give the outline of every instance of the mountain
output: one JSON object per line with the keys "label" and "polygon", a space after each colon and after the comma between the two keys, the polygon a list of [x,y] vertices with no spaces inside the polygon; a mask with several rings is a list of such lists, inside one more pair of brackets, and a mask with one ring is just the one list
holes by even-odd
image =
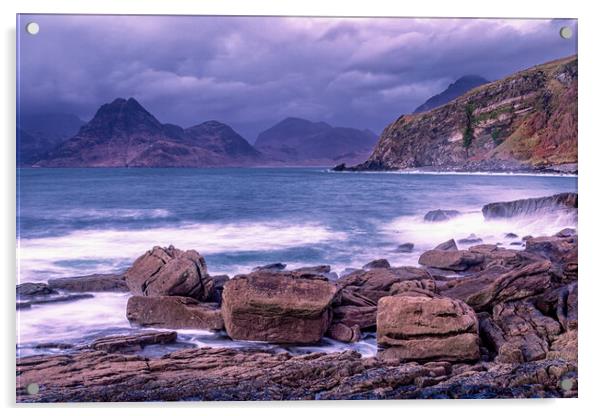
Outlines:
{"label": "mountain", "polygon": [[101,106],[91,121],[83,126],[76,135],[45,155],[36,165],[46,167],[191,167],[242,166],[256,163],[261,160],[260,154],[243,138],[227,125],[214,121],[209,121],[187,129],[171,124],[162,124],[133,98],[126,99],[118,98],[112,102]]}
{"label": "mountain", "polygon": [[465,75],[458,79],[453,83],[451,84],[441,93],[431,97],[424,103],[415,109],[413,113],[418,113],[425,112],[443,105],[464,94],[472,89],[484,84],[489,83],[489,81],[482,77],[477,75]]}
{"label": "mountain", "polygon": [[84,122],[76,116],[72,114],[52,113],[44,113],[40,114],[21,114],[18,121],[17,132],[18,165],[28,165],[38,160],[47,152],[65,140],[76,134]]}
{"label": "mountain", "polygon": [[366,162],[348,169],[353,170],[393,170],[422,168],[432,170],[504,171],[549,169],[563,171],[577,171],[577,89],[578,65],[576,55],[523,70],[501,80],[480,86],[445,105],[423,113],[400,116],[383,131],[373,152]]}
{"label": "mountain", "polygon": [[377,139],[377,135],[370,131],[343,127],[334,127],[324,122],[312,122],[304,119],[291,117],[285,119],[259,134],[254,146],[273,160],[293,164],[319,164],[323,163],[330,164],[334,162],[358,163],[368,157]]}

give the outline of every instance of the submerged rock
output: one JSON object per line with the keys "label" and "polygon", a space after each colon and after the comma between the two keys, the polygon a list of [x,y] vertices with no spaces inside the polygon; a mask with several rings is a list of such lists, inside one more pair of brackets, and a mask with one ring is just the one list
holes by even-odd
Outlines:
{"label": "submerged rock", "polygon": [[396,248],[395,252],[402,253],[408,253],[412,252],[414,248],[414,244],[412,243],[405,243],[400,245]]}
{"label": "submerged rock", "polygon": [[285,269],[286,269],[287,265],[283,263],[277,262],[279,263],[273,263],[261,266],[258,266],[253,269],[253,271],[281,271]]}
{"label": "submerged rock", "polygon": [[48,284],[44,283],[40,283],[26,282],[16,286],[16,293],[17,299],[24,299],[39,296],[45,296],[58,293],[57,291],[51,288]]}
{"label": "submerged rock", "polygon": [[54,294],[43,296],[32,297],[25,301],[17,302],[15,307],[18,309],[24,309],[29,308],[33,305],[38,305],[54,303],[58,303],[75,301],[85,299],[93,298],[94,296],[92,294],[82,293],[80,294],[60,294],[54,295]]}
{"label": "submerged rock", "polygon": [[92,274],[92,275],[50,279],[49,278],[48,285],[53,289],[74,292],[125,292],[129,291],[124,275],[106,274]]}
{"label": "submerged rock", "polygon": [[507,218],[524,215],[528,215],[541,213],[558,212],[576,212],[578,201],[577,193],[560,193],[552,196],[537,198],[524,199],[506,202],[496,202],[485,205],[482,209],[483,214],[486,219],[501,218]]}
{"label": "submerged rock", "polygon": [[128,299],[127,308],[127,318],[130,322],[141,326],[158,327],[177,329],[189,329],[220,330],[224,328],[224,324],[221,313],[216,304],[208,303],[202,303],[192,298],[173,296],[156,296],[152,297],[144,296],[134,296]]}
{"label": "submerged rock", "polygon": [[470,234],[468,237],[464,238],[458,240],[458,243],[463,244],[477,244],[482,242],[483,240],[475,235],[476,234]]}
{"label": "submerged rock", "polygon": [[429,211],[424,217],[424,221],[435,222],[446,221],[455,217],[461,214],[458,210],[446,210],[436,209],[438,210]]}
{"label": "submerged rock", "polygon": [[208,273],[204,258],[193,250],[183,251],[170,246],[167,248],[155,247],[137,259],[125,274],[125,280],[133,295],[154,296],[185,296],[203,301],[212,298],[214,284]]}
{"label": "submerged rock", "polygon": [[139,351],[148,345],[163,344],[167,344],[175,342],[178,334],[174,331],[148,331],[130,335],[118,335],[105,337],[98,339],[91,343],[89,347],[94,350],[100,350],[112,353],[118,352],[121,353],[130,353]]}
{"label": "submerged rock", "polygon": [[332,315],[331,306],[338,291],[336,286],[325,279],[289,272],[256,271],[250,274],[237,276],[226,283],[223,294],[222,311],[227,333],[232,339],[266,341],[277,343],[290,343],[309,344],[318,342],[329,327]]}
{"label": "submerged rock", "polygon": [[442,298],[423,296],[409,296],[400,295],[381,298],[378,303],[377,326],[377,337],[378,345],[383,348],[379,353],[380,357],[387,359],[397,359],[405,361],[431,361],[435,360],[456,361],[473,361],[480,358],[478,330],[478,321],[473,310],[461,301],[448,298]]}

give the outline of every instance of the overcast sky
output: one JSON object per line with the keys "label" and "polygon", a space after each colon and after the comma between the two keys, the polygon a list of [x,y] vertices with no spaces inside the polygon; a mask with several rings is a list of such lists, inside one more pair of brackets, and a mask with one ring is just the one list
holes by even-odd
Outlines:
{"label": "overcast sky", "polygon": [[[253,143],[259,132],[288,116],[295,116],[342,126],[371,129],[377,133],[403,113],[408,113],[462,75],[475,74],[494,80],[535,64],[576,53],[576,21],[556,20],[515,20],[344,18],[99,16],[25,15],[20,21],[20,110],[26,112],[68,112],[89,120],[100,105],[119,97],[134,97],[161,121],[188,127],[212,119],[227,123]],[[27,35],[23,29],[30,20],[40,24],[40,32],[35,36]],[[559,37],[559,28],[570,25],[575,35],[570,41]]]}

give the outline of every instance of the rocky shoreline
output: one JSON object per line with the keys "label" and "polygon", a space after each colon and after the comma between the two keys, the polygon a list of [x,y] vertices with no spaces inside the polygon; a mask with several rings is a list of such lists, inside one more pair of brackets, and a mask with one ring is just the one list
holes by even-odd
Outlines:
{"label": "rocky shoreline", "polygon": [[[66,352],[17,358],[17,402],[201,400],[262,400],[577,397],[577,351],[578,237],[575,229],[565,229],[552,236],[524,237],[524,248],[510,249],[491,244],[478,244],[460,250],[453,239],[421,254],[418,266],[393,267],[383,258],[339,278],[325,265],[289,270],[282,264],[271,264],[232,278],[209,275],[204,258],[194,250],[156,247],[139,257],[124,275],[98,275],[52,280],[47,283],[25,283],[17,287],[18,307],[30,307],[37,302],[69,301],[61,298],[101,291],[130,291],[126,312],[129,322],[141,329],[131,334],[105,337],[81,346],[57,345],[52,347]],[[176,344],[178,329],[199,329],[224,332],[233,340],[259,341],[277,345],[312,345],[327,337],[350,344],[375,334],[379,352],[373,357],[364,357],[356,351],[296,354],[261,348],[183,348],[157,357],[143,354],[150,346]],[[561,194],[546,199],[513,201],[482,212],[508,216],[532,214],[541,210],[577,210],[577,194]],[[26,393],[32,382],[40,385],[37,394]],[[450,213],[442,217],[433,214],[433,221],[446,221]],[[169,331],[145,328],[170,328]]]}

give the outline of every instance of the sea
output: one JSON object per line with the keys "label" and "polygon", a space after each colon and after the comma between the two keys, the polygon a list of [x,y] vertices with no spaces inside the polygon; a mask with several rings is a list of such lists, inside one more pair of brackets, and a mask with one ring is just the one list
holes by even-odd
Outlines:
{"label": "sea", "polygon": [[[480,209],[487,203],[544,196],[577,191],[577,176],[478,173],[464,174],[413,172],[333,172],[326,168],[122,169],[58,169],[24,168],[17,171],[17,282],[44,282],[51,278],[122,272],[138,257],[154,246],[174,246],[181,249],[195,249],[206,258],[209,273],[233,276],[251,271],[254,267],[277,262],[285,263],[288,268],[328,264],[334,273],[342,275],[375,259],[386,258],[393,266],[416,265],[421,253],[450,238],[461,239],[473,234],[487,242],[517,249],[523,235],[551,235],[566,227],[577,227],[573,216],[543,215],[496,221],[484,219]],[[40,343],[61,343],[83,345],[98,337],[136,332],[126,319],[126,304],[129,293],[95,293],[94,297],[71,302],[37,305],[17,311],[17,356],[62,352],[53,348],[36,348]],[[176,345],[145,348],[144,354],[157,355],[187,346],[257,347],[295,353],[354,349],[367,356],[376,354],[375,334],[365,334],[364,339],[356,344],[346,344],[325,338],[320,345],[292,346],[232,341],[225,334],[205,331],[179,330]],[[462,214],[446,222],[426,222],[423,215],[434,208],[459,210]],[[412,242],[415,248],[409,253],[397,252],[397,246]],[[517,238],[506,238],[507,233],[517,234]]]}

